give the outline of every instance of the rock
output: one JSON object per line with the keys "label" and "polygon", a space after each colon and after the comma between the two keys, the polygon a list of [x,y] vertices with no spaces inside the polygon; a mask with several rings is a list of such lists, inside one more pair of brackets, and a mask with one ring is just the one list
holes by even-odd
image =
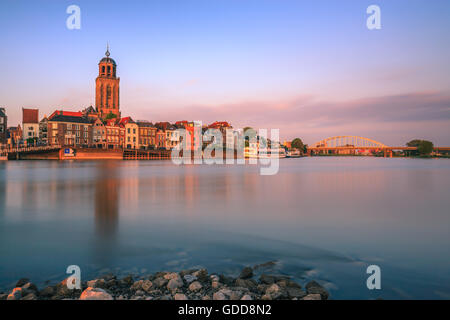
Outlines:
{"label": "rock", "polygon": [[120,281],[125,285],[132,285],[133,281],[133,279],[132,275],[129,275],[125,277]]}
{"label": "rock", "polygon": [[141,280],[134,282],[130,289],[136,291],[141,290],[146,292],[150,292],[152,289],[153,283],[149,280]]}
{"label": "rock", "polygon": [[194,292],[197,291],[198,291],[203,288],[202,287],[201,283],[198,281],[196,281],[192,282],[189,286],[189,290]]}
{"label": "rock", "polygon": [[306,296],[306,292],[305,292],[299,288],[295,287],[288,287],[286,290],[287,294],[289,298],[302,298]]}
{"label": "rock", "polygon": [[20,300],[22,296],[22,288],[18,287],[17,287],[13,289],[11,293],[7,296],[7,300]]}
{"label": "rock", "polygon": [[225,295],[221,292],[220,291],[213,294],[213,300],[226,300],[226,299]]}
{"label": "rock", "polygon": [[174,296],[174,300],[188,300],[187,296],[185,294],[177,293]]}
{"label": "rock", "polygon": [[220,283],[218,281],[214,281],[211,283],[211,287],[214,289],[216,289],[220,287]]}
{"label": "rock", "polygon": [[226,285],[232,285],[234,281],[234,279],[221,274],[220,276],[219,274],[219,280],[220,282],[225,284]]}
{"label": "rock", "polygon": [[33,283],[29,282],[22,286],[22,295],[24,296],[29,294],[32,293],[36,295],[38,294],[38,288]]}
{"label": "rock", "polygon": [[242,292],[240,291],[232,291],[231,295],[230,296],[230,300],[240,300],[241,296],[242,296]]}
{"label": "rock", "polygon": [[47,287],[40,291],[39,296],[41,297],[48,298],[54,295],[55,293],[55,288],[52,286],[47,286]]}
{"label": "rock", "polygon": [[266,294],[269,294],[270,295],[279,293],[281,291],[280,287],[276,284],[273,284],[266,289]]}
{"label": "rock", "polygon": [[159,288],[164,287],[167,283],[168,281],[162,277],[159,277],[155,279],[154,278],[153,282],[155,286]]}
{"label": "rock", "polygon": [[261,283],[266,284],[271,284],[275,283],[275,277],[269,275],[263,274],[262,274],[259,279]]}
{"label": "rock", "polygon": [[240,299],[243,300],[253,300],[251,296],[247,294],[245,295]]}
{"label": "rock", "polygon": [[167,289],[172,291],[173,290],[177,289],[183,286],[183,282],[182,282],[181,278],[173,278],[175,279],[170,279],[167,285]]}
{"label": "rock", "polygon": [[319,294],[310,294],[306,295],[306,296],[301,299],[303,300],[321,300],[321,295]]}
{"label": "rock", "polygon": [[187,270],[183,270],[179,272],[180,276],[184,278],[185,275],[190,275],[195,272],[199,270],[197,269],[189,269]]}
{"label": "rock", "polygon": [[272,298],[270,294],[264,294],[261,298],[261,300],[272,300]]}
{"label": "rock", "polygon": [[174,273],[168,273],[163,276],[165,280],[166,279],[167,280],[176,279],[180,278],[180,275],[178,273],[172,272]]}
{"label": "rock", "polygon": [[202,282],[208,282],[208,273],[206,269],[201,269],[191,274],[196,277],[197,277],[198,280]]}
{"label": "rock", "polygon": [[248,279],[252,277],[253,277],[253,269],[250,267],[245,267],[241,272],[239,276],[240,279]]}
{"label": "rock", "polygon": [[197,277],[190,274],[185,274],[187,275],[183,275],[185,276],[183,277],[186,282],[189,283],[193,282],[193,281],[197,280]]}
{"label": "rock", "polygon": [[100,288],[105,288],[106,286],[106,281],[103,279],[96,279],[87,282],[87,287]]}
{"label": "rock", "polygon": [[30,293],[26,295],[20,300],[38,300],[38,299],[35,293]]}
{"label": "rock", "polygon": [[206,295],[202,297],[202,300],[207,301],[207,300],[211,300],[211,297],[208,295]]}
{"label": "rock", "polygon": [[3,300],[7,300],[8,294],[4,293],[3,293],[1,294],[0,295],[0,301]]}
{"label": "rock", "polygon": [[220,280],[220,277],[219,276],[214,274],[215,275],[211,275],[210,277],[212,282],[216,281],[217,282],[221,281]]}
{"label": "rock", "polygon": [[87,289],[83,291],[79,299],[82,300],[113,300],[113,297],[103,289],[99,288],[95,288],[89,287]]}
{"label": "rock", "polygon": [[16,287],[21,287],[30,282],[31,281],[27,278],[22,278],[18,280],[15,286]]}
{"label": "rock", "polygon": [[320,295],[323,300],[325,300],[327,299],[329,295],[328,293],[321,285],[314,281],[310,281],[305,287],[308,294],[320,294]]}
{"label": "rock", "polygon": [[276,262],[277,261],[268,261],[268,262],[257,265],[256,265],[253,267],[255,270],[261,268],[270,268],[274,266],[275,266]]}
{"label": "rock", "polygon": [[247,288],[251,290],[256,290],[257,287],[257,283],[252,279],[244,279],[238,278],[237,280],[236,278],[235,285],[237,286]]}

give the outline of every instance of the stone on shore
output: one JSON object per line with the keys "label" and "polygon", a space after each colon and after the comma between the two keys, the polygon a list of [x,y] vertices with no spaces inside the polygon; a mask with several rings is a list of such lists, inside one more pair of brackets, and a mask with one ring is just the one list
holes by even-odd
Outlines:
{"label": "stone on shore", "polygon": [[310,281],[305,287],[308,294],[319,294],[323,300],[329,299],[328,298],[328,293],[321,285],[314,281]]}
{"label": "stone on shore", "polygon": [[187,296],[185,294],[177,293],[174,296],[174,300],[188,300]]}
{"label": "stone on shore", "polygon": [[196,281],[192,282],[189,286],[189,290],[194,292],[197,291],[201,290],[203,286],[201,284],[199,281]]}
{"label": "stone on shore", "polygon": [[248,279],[253,277],[253,269],[250,267],[245,267],[241,272],[239,276],[240,279]]}
{"label": "stone on shore", "polygon": [[322,300],[321,297],[321,295],[319,294],[310,294],[306,295],[306,296],[301,299],[303,300]]}
{"label": "stone on shore", "polygon": [[89,287],[87,289],[83,291],[79,299],[82,300],[113,300],[113,297],[103,289],[99,288],[95,288]]}
{"label": "stone on shore", "polygon": [[9,295],[8,294],[7,300],[20,300],[22,297],[22,288],[19,287],[15,287]]}
{"label": "stone on shore", "polygon": [[226,300],[226,296],[221,292],[219,291],[213,294],[213,300]]}
{"label": "stone on shore", "polygon": [[183,280],[182,282],[181,278],[172,278],[174,279],[170,279],[167,285],[167,289],[171,291],[175,290],[183,286]]}

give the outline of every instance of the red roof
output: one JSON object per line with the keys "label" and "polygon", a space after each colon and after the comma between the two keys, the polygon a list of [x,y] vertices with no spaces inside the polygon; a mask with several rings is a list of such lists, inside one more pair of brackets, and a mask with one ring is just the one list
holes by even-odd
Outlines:
{"label": "red roof", "polygon": [[128,124],[126,123],[134,122],[131,117],[124,117],[126,118],[122,118],[120,121],[120,124],[123,125]]}
{"label": "red roof", "polygon": [[39,123],[38,117],[39,111],[38,109],[27,109],[23,108],[23,123]]}
{"label": "red roof", "polygon": [[69,111],[57,110],[53,112],[48,118],[50,120],[56,115],[73,116],[77,117],[81,117],[83,116],[82,112],[75,112]]}

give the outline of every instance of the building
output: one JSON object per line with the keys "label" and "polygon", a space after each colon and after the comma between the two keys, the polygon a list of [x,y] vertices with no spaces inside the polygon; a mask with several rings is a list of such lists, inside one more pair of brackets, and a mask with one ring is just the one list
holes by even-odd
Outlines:
{"label": "building", "polygon": [[156,148],[159,149],[166,149],[166,134],[163,130],[159,129],[158,128],[156,135]]}
{"label": "building", "polygon": [[20,142],[22,139],[22,129],[20,125],[20,124],[16,127],[12,127],[8,128],[8,140],[7,144],[12,147],[16,147],[19,146]]}
{"label": "building", "polygon": [[196,150],[201,149],[202,145],[202,127],[200,123],[190,122],[184,120],[182,121],[176,121],[175,126],[179,129],[185,129],[186,131],[186,135],[188,134],[190,138],[190,141],[182,142],[185,143],[185,148],[188,150]]}
{"label": "building", "polygon": [[2,145],[6,145],[7,143],[7,119],[6,112],[5,108],[0,108],[0,146]]}
{"label": "building", "polygon": [[48,143],[48,119],[45,115],[44,117],[39,123],[39,143],[43,145],[47,145]]}
{"label": "building", "polygon": [[124,148],[131,149],[138,149],[139,145],[139,131],[138,133],[139,128],[137,124],[130,118],[132,117],[125,117],[127,118],[122,118],[120,121],[120,125],[124,126],[125,130],[125,137]]}
{"label": "building", "polygon": [[101,118],[105,120],[110,114],[114,115],[118,120],[121,117],[120,112],[119,86],[120,80],[117,76],[117,66],[115,61],[110,56],[109,47],[108,47],[104,58],[101,59],[98,65],[99,67],[98,76],[96,79],[96,85],[95,102],[96,110]]}
{"label": "building", "polygon": [[125,128],[123,124],[122,123],[121,125],[119,120],[114,118],[115,119],[110,119],[106,121],[105,125],[106,131],[106,145],[108,149],[117,149],[122,148],[124,147],[125,139]]}
{"label": "building", "polygon": [[158,129],[151,123],[147,121],[137,121],[137,124],[139,128],[139,148],[142,149],[155,149],[156,147],[156,134]]}
{"label": "building", "polygon": [[22,108],[23,114],[22,122],[23,134],[23,139],[28,145],[36,143],[39,137],[39,119],[38,121],[39,113],[39,109],[30,109]]}
{"label": "building", "polygon": [[[107,137],[105,124],[103,122],[100,118],[95,118],[97,119],[91,119],[93,120],[92,125],[92,133],[93,145],[98,148],[106,148]],[[85,116],[89,117],[87,114]]]}
{"label": "building", "polygon": [[166,127],[165,132],[166,136],[165,140],[166,144],[166,149],[168,150],[172,150],[178,143],[180,138],[179,136],[179,132],[177,131],[177,127],[173,126],[174,125],[170,125]]}
{"label": "building", "polygon": [[220,130],[222,134],[222,139],[224,147],[228,149],[235,149],[236,145],[235,146],[236,135],[232,127],[228,122],[224,121],[216,121],[208,126],[208,128]]}
{"label": "building", "polygon": [[63,111],[58,114],[53,114],[48,120],[48,144],[51,145],[74,146],[81,146],[86,147],[93,144],[92,129],[92,124],[90,120],[85,117],[81,116],[65,115]]}

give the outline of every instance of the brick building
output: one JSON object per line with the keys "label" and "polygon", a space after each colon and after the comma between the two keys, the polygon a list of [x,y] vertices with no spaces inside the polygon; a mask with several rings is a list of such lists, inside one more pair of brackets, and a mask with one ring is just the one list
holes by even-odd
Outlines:
{"label": "brick building", "polygon": [[92,123],[90,120],[83,116],[65,115],[63,111],[60,111],[60,113],[54,114],[48,119],[48,139],[49,145],[55,145],[57,144],[65,146],[89,146],[93,144]]}

